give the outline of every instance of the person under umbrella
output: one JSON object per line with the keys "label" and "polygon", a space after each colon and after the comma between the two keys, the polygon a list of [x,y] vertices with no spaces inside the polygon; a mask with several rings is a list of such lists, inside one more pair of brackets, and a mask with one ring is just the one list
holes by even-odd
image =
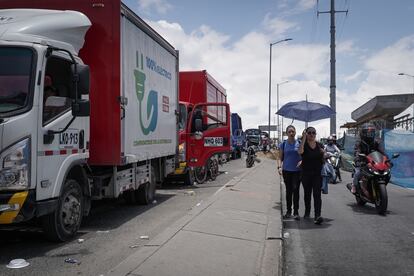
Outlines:
{"label": "person under umbrella", "polygon": [[302,158],[301,166],[302,170],[302,184],[304,188],[304,195],[305,209],[304,218],[309,218],[311,209],[311,197],[313,193],[314,205],[314,224],[320,224],[324,221],[321,215],[321,207],[322,203],[321,196],[321,187],[322,179],[321,172],[324,160],[324,151],[322,146],[316,140],[316,129],[313,127],[307,127],[302,134],[302,142],[299,147],[298,152]]}

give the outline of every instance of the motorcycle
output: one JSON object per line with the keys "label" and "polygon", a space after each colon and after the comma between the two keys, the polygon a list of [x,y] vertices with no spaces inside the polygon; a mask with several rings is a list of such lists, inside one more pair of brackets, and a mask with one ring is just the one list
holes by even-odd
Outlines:
{"label": "motorcycle", "polygon": [[331,179],[333,184],[336,184],[338,178],[341,179],[340,170],[340,155],[338,152],[332,153],[328,152],[327,155],[328,155],[326,161],[327,162],[332,166],[335,171],[335,176]]}
{"label": "motorcycle", "polygon": [[246,167],[249,168],[251,168],[254,164],[255,161],[259,163],[262,161],[256,156],[256,151],[254,146],[249,146],[247,149],[246,163]]}
{"label": "motorcycle", "polygon": [[[377,151],[375,151],[367,155],[363,154],[359,154],[359,156],[363,162],[360,168],[361,173],[360,176],[359,185],[356,190],[355,197],[358,205],[363,206],[368,202],[374,204],[378,213],[381,214],[385,214],[387,210],[388,202],[387,190],[386,187],[390,180],[391,176],[391,168],[393,165],[390,159],[386,156]],[[347,187],[351,192],[352,188],[352,184],[347,184]],[[399,157],[399,154],[393,154],[392,159]],[[354,168],[355,164],[353,164]]]}

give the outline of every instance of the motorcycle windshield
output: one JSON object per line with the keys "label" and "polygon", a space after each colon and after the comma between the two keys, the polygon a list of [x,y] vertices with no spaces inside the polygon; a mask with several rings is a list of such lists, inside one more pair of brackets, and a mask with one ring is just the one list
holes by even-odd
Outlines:
{"label": "motorcycle windshield", "polygon": [[384,155],[377,151],[375,151],[371,153],[367,156],[374,161],[376,163],[382,163],[383,161]]}
{"label": "motorcycle windshield", "polygon": [[34,59],[34,55],[32,50],[28,48],[18,47],[0,47],[0,117],[20,113],[29,107],[29,100],[33,89],[31,84]]}

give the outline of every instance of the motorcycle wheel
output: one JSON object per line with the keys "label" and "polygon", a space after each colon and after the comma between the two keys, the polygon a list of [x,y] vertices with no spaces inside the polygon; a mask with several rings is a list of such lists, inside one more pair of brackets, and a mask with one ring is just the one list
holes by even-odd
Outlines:
{"label": "motorcycle wheel", "polygon": [[376,191],[377,197],[375,201],[375,206],[378,213],[379,214],[384,215],[386,212],[387,211],[388,199],[387,193],[386,186],[385,184],[381,184],[377,186]]}
{"label": "motorcycle wheel", "polygon": [[254,158],[252,156],[248,156],[246,160],[246,167],[249,168],[253,166],[254,162]]}

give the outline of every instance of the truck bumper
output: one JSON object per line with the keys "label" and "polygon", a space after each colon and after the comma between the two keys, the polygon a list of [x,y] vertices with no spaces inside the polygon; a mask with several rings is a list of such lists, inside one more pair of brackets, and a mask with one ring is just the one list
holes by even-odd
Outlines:
{"label": "truck bumper", "polygon": [[35,211],[35,190],[30,190],[28,191],[10,192],[4,193],[0,193],[0,224],[9,224],[22,222],[30,219],[34,217]]}
{"label": "truck bumper", "polygon": [[10,192],[6,192],[0,193],[0,225],[20,223],[21,222],[27,221],[35,217],[39,217],[50,213],[54,211],[58,204],[58,199],[52,199],[41,201],[36,202],[36,195],[35,190],[28,190],[30,191]]}

